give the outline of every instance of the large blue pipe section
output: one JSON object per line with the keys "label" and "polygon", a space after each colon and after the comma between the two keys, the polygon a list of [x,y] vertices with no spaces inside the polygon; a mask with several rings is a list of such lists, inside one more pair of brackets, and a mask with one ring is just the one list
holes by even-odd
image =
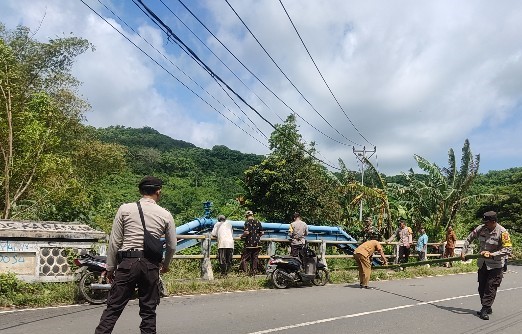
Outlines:
{"label": "large blue pipe section", "polygon": [[[176,228],[176,232],[178,236],[178,240],[177,251],[190,247],[197,244],[199,240],[193,239],[183,239],[183,235],[189,235],[200,234],[211,231],[217,220],[209,218],[198,218],[190,222]],[[320,226],[308,225],[309,233],[306,240],[350,241],[357,241],[339,227],[327,226]],[[288,232],[290,224],[261,222],[264,233],[263,238],[277,238],[284,239],[288,238]],[[238,237],[243,234],[244,221],[229,221],[233,227],[234,237]],[[338,244],[337,247],[347,253],[352,255],[357,245],[353,244]],[[380,265],[380,261],[374,260],[374,265]]]}

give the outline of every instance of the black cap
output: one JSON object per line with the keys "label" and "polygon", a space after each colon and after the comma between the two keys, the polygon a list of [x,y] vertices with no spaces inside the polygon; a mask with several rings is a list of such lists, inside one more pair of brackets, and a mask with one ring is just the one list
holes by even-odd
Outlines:
{"label": "black cap", "polygon": [[497,221],[497,213],[494,211],[489,211],[484,213],[482,221],[484,222],[493,221]]}
{"label": "black cap", "polygon": [[163,184],[162,180],[158,178],[151,176],[147,176],[143,178],[139,184],[139,189],[148,188],[161,189]]}

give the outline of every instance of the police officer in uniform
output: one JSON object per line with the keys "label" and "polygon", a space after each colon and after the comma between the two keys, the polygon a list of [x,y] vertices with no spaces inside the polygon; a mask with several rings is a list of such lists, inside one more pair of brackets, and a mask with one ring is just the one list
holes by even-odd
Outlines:
{"label": "police officer in uniform", "polygon": [[478,269],[478,290],[482,306],[481,310],[477,313],[482,320],[489,320],[489,314],[492,314],[492,305],[495,299],[497,290],[502,281],[503,275],[503,269],[505,258],[512,252],[512,245],[508,231],[497,222],[497,214],[493,211],[489,211],[483,214],[483,224],[474,229],[468,236],[465,241],[461,256],[464,261],[465,255],[470,244],[474,239],[478,239],[480,244],[479,254],[483,256],[477,259]]}
{"label": "police officer in uniform", "polygon": [[[139,183],[139,190],[142,196],[139,201],[142,208],[146,228],[154,237],[159,238],[165,234],[166,248],[165,258],[161,264],[145,258],[143,252],[144,232],[137,204],[136,202],[124,204],[119,208],[114,220],[110,237],[107,255],[107,278],[113,283],[107,302],[107,306],[102,315],[99,323],[94,334],[104,334],[111,333],[118,319],[137,287],[138,291],[141,321],[140,328],[142,334],[149,333],[156,333],[156,308],[160,301],[159,280],[159,272],[166,273],[169,269],[169,264],[175,251],[176,243],[176,235],[175,226],[172,215],[165,209],[156,204],[161,195],[162,181],[155,177],[147,176]],[[117,265],[117,258],[120,262]]]}
{"label": "police officer in uniform", "polygon": [[299,252],[304,246],[306,241],[306,237],[308,234],[308,226],[301,218],[301,213],[295,212],[293,216],[294,221],[290,224],[288,234],[290,238],[291,242],[291,250],[290,255],[294,257],[299,257]]}

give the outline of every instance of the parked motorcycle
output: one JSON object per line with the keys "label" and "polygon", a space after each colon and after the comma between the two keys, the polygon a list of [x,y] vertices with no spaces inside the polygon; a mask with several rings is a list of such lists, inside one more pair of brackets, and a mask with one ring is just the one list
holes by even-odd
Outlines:
{"label": "parked motorcycle", "polygon": [[[84,254],[75,259],[74,262],[79,268],[75,272],[75,278],[79,281],[78,285],[81,296],[87,301],[92,304],[102,304],[106,302],[111,288],[111,284],[106,277],[106,256],[99,256],[88,254]],[[160,296],[165,297],[166,295],[163,282],[160,277],[159,282]]]}
{"label": "parked motorcycle", "polygon": [[78,267],[78,268],[75,272],[75,279],[78,280],[79,291],[82,297],[91,304],[102,304],[106,302],[111,285],[106,277],[106,256],[97,256],[89,254],[84,254],[73,260]]}
{"label": "parked motorcycle", "polygon": [[266,273],[269,280],[273,283],[276,288],[283,289],[299,283],[309,284],[311,283],[317,286],[324,286],[329,280],[329,272],[325,265],[319,261],[314,251],[308,247],[306,243],[299,253],[299,257],[274,255],[270,257],[268,268]]}

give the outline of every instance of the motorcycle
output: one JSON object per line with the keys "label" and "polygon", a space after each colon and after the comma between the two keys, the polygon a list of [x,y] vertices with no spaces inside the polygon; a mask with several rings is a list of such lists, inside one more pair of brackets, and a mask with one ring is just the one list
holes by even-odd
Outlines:
{"label": "motorcycle", "polygon": [[[75,272],[75,280],[78,280],[79,291],[82,297],[91,304],[102,304],[106,303],[111,286],[111,285],[106,276],[106,256],[100,256],[88,254],[84,254],[73,260],[74,262],[79,268]],[[159,283],[160,296],[163,297],[167,296],[161,276],[159,279]]]}
{"label": "motorcycle", "polygon": [[319,261],[314,251],[308,247],[307,243],[299,252],[299,257],[272,255],[270,258],[267,270],[267,277],[273,284],[277,288],[284,289],[291,285],[294,285],[300,283],[309,284],[311,283],[317,286],[324,286],[329,280],[329,272],[325,265]]}
{"label": "motorcycle", "polygon": [[73,260],[75,264],[79,267],[75,272],[75,278],[78,282],[79,291],[82,297],[91,304],[102,304],[106,302],[111,285],[106,276],[106,256],[99,256],[88,254],[84,254]]}

